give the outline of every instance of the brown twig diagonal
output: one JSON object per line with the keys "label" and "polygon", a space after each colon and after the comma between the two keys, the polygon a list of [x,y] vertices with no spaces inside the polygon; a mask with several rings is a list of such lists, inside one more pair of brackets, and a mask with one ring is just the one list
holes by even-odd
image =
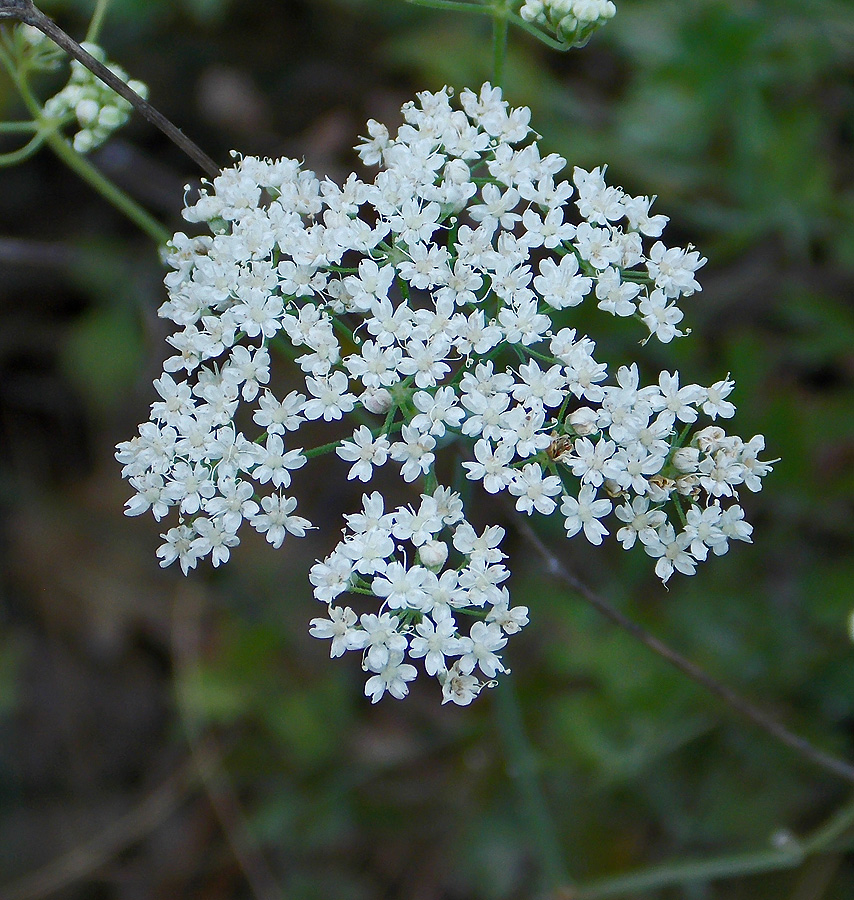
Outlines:
{"label": "brown twig diagonal", "polygon": [[218,175],[222,169],[208,155],[150,103],[139,95],[106,66],[90,54],[76,41],[67,34],[51,19],[40,11],[31,0],[0,0],[0,19],[13,18],[38,29],[131,104],[145,119],[158,128],[190,158],[212,178]]}
{"label": "brown twig diagonal", "polygon": [[854,784],[854,765],[817,748],[806,739],[790,731],[769,714],[716,679],[614,607],[569,571],[526,521],[517,521],[517,528],[526,541],[539,553],[546,565],[547,574],[557,578],[605,617],[632,636],[776,740],[791,748],[804,758],[849,782]]}

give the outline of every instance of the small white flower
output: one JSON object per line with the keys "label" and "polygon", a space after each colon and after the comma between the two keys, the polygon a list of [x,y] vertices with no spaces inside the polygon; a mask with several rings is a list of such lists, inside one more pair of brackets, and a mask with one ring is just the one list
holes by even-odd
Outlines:
{"label": "small white flower", "polygon": [[386,691],[396,699],[403,699],[408,693],[408,687],[407,682],[414,680],[417,676],[417,669],[413,666],[403,662],[404,656],[402,652],[394,652],[389,655],[384,663],[376,667],[369,666],[372,671],[377,671],[367,681],[365,685],[365,695],[370,697],[372,703],[377,703],[382,697]]}
{"label": "small white flower", "polygon": [[379,435],[375,440],[370,430],[365,426],[360,426],[353,434],[353,441],[344,440],[336,449],[336,453],[341,459],[354,463],[348,475],[348,481],[357,478],[363,482],[367,482],[371,479],[373,472],[373,466],[381,466],[387,461],[390,445],[386,435]]}
{"label": "small white flower", "polygon": [[265,534],[268,542],[275,548],[279,548],[283,542],[287,532],[299,537],[305,536],[306,530],[313,528],[311,522],[303,517],[290,515],[298,504],[296,498],[289,498],[276,494],[262,498],[261,505],[263,512],[259,512],[250,519],[251,526],[260,533]]}
{"label": "small white flower", "polygon": [[608,534],[607,530],[599,520],[610,512],[612,507],[611,501],[606,499],[596,499],[596,490],[592,485],[588,484],[582,487],[577,499],[570,496],[565,496],[561,506],[561,512],[565,518],[565,525],[567,536],[571,537],[583,529],[586,537],[592,544],[597,545],[601,544],[604,536]]}
{"label": "small white flower", "polygon": [[311,620],[309,632],[312,636],[321,639],[331,639],[330,657],[335,658],[340,656],[350,648],[351,635],[358,620],[356,613],[349,607],[343,607],[329,606],[329,619],[315,618]]}
{"label": "small white flower", "polygon": [[675,570],[687,575],[695,574],[697,561],[688,554],[687,548],[691,541],[691,536],[686,532],[682,532],[677,535],[673,527],[669,522],[658,528],[654,539],[644,543],[644,549],[649,556],[658,559],[654,571],[665,584]]}
{"label": "small white flower", "polygon": [[504,647],[507,642],[507,638],[497,623],[475,622],[472,626],[468,637],[461,639],[460,647],[461,657],[458,662],[459,669],[463,674],[468,675],[477,667],[489,678],[493,678],[497,673],[506,671],[496,652]]}
{"label": "small white flower", "polygon": [[531,463],[524,466],[522,470],[516,472],[508,488],[510,493],[518,498],[516,502],[516,509],[530,516],[534,509],[544,515],[550,515],[558,504],[551,498],[561,493],[562,488],[560,478],[556,476],[544,476],[542,468],[537,464]]}
{"label": "small white flower", "polygon": [[390,448],[390,456],[396,461],[402,463],[401,475],[408,484],[420,476],[427,473],[435,460],[435,454],[432,452],[436,445],[435,438],[428,434],[423,434],[411,425],[404,425],[401,431],[402,441],[394,442]]}

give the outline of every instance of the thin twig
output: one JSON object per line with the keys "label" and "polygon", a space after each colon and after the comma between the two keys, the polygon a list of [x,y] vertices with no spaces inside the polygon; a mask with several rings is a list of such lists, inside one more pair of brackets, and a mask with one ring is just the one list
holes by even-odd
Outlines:
{"label": "thin twig", "polygon": [[548,573],[560,580],[608,619],[670,663],[679,670],[778,741],[793,749],[804,758],[854,784],[854,765],[817,748],[804,738],[790,731],[764,711],[723,684],[622,613],[573,575],[544,543],[528,523],[522,520],[517,526],[521,534],[543,558]]}
{"label": "thin twig", "polygon": [[141,840],[153,831],[177,809],[198,776],[197,771],[199,759],[205,767],[210,764],[212,749],[208,744],[200,748],[199,757],[189,760],[135,808],[119,818],[101,832],[53,860],[37,871],[27,875],[0,890],[0,900],[40,900],[92,875],[125,849]]}
{"label": "thin twig", "polygon": [[220,174],[221,168],[190,139],[151,104],[139,95],[102,63],[96,59],[33,4],[31,0],[0,0],[0,18],[13,18],[37,28],[132,105],[144,118],[159,129],[212,178]]}
{"label": "thin twig", "polygon": [[[208,767],[201,773],[203,784],[230,848],[256,900],[282,900],[282,894],[274,877],[252,836],[238,797],[222,763],[214,767]],[[182,684],[187,675],[198,668],[200,659],[200,620],[202,599],[198,592],[188,587],[182,587],[176,594],[173,617],[172,638],[173,658],[175,663],[177,708],[191,751],[195,755],[201,745],[197,723],[187,707]]]}

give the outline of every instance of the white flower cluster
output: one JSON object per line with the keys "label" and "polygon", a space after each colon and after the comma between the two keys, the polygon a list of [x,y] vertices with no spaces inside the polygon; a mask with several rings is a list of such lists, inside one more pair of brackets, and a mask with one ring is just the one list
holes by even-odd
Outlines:
{"label": "white flower cluster", "polygon": [[612,0],[524,0],[519,13],[524,20],[542,27],[569,47],[583,47],[595,31],[616,15],[616,7]]}
{"label": "white flower cluster", "polygon": [[[69,81],[65,87],[44,104],[44,113],[48,117],[60,120],[75,118],[81,129],[73,136],[73,148],[80,153],[87,153],[104,143],[110,135],[128,122],[132,108],[129,102],[117,94],[80,63],[73,59],[71,63],[71,73]],[[106,54],[100,46],[88,42],[81,45],[97,60],[106,64],[111,71],[143,98],[147,98],[147,86],[139,80],[130,80],[126,71],[116,64],[106,62]]]}
{"label": "white flower cluster", "polygon": [[[158,552],[163,566],[178,560],[185,572],[209,554],[215,566],[227,560],[245,521],[278,548],[287,534],[303,535],[311,523],[293,514],[297,499],[285,495],[294,472],[312,458],[332,451],[349,466],[348,477],[367,484],[380,466],[398,466],[402,481],[423,486],[420,513],[399,509],[366,532],[349,517],[351,533],[312,576],[317,598],[332,604],[335,585],[381,596],[398,638],[365,658],[371,693],[402,695],[409,675],[401,635],[414,647],[419,625],[448,630],[444,657],[468,645],[439,609],[507,607],[497,581],[480,603],[464,581],[481,559],[461,546],[462,512],[438,484],[436,458],[452,442],[463,454],[466,477],[489,493],[508,492],[523,515],[561,513],[568,536],[581,532],[595,545],[602,542],[611,512],[622,547],[643,546],[663,581],[750,535],[737,499],[740,486],[756,491],[771,465],[758,459],[762,437],[746,442],[700,420],[732,417],[730,377],[708,387],[681,383],[679,372],[663,372],[653,385],[642,385],[637,364],[623,365],[610,383],[607,365],[594,358],[595,342],[571,327],[571,309],[586,301],[612,316],[638,318],[664,344],[683,334],[678,299],[701,289],[694,276],[705,261],[693,248],[668,247],[660,239],[667,217],[650,214],[651,197],[633,197],[605,182],[604,168],[574,170],[571,181],[557,179],[566,162],[556,154],[542,155],[529,127],[529,109],[510,109],[497,89],[485,84],[479,93],[463,90],[456,110],[449,90],[423,94],[403,108],[405,123],[394,138],[375,120],[357,149],[364,163],[381,167],[372,184],[351,175],[342,186],[321,180],[294,160],[242,159],[215,179],[183,213],[188,221],[208,223],[212,234],[195,238],[176,233],[169,252],[168,299],[159,312],[177,325],[150,419],[116,454],[136,494],[126,505],[130,516],[151,510],[159,521],[174,506],[180,517]],[[332,650],[365,649],[369,622],[332,607],[330,625],[315,624],[314,634],[339,637]],[[465,650],[448,670],[429,663],[450,693],[471,698],[473,657]],[[280,397],[271,388],[271,351],[293,360],[298,388]],[[333,431],[327,444],[307,450],[292,444],[303,423],[324,420]],[[389,568],[415,591],[412,602],[389,601],[384,579]],[[441,528],[465,560],[439,576]],[[394,537],[418,548],[413,567],[400,560]],[[456,584],[458,600],[435,601],[444,581]],[[409,518],[424,514],[435,528],[410,533]],[[451,511],[426,516],[430,503]]]}
{"label": "white flower cluster", "polygon": [[[498,654],[511,636],[528,622],[527,607],[510,608],[508,590],[500,585],[511,575],[501,562],[507,557],[497,548],[505,532],[498,526],[489,526],[480,534],[464,519],[462,499],[453,491],[440,487],[431,495],[422,495],[418,510],[403,506],[386,514],[381,493],[363,496],[363,512],[348,516],[344,538],[328,557],[314,566],[309,574],[317,600],[328,604],[328,618],[312,619],[310,634],[331,641],[330,657],[338,657],[348,650],[363,650],[363,669],[371,673],[364,690],[375,704],[386,691],[399,700],[408,693],[407,683],[415,678],[418,670],[404,659],[422,659],[426,673],[437,678],[442,686],[443,701],[467,706],[488,682],[497,674],[506,672]],[[381,600],[379,612],[358,615],[352,608],[333,603],[345,591],[372,595]],[[467,635],[459,633],[459,623],[464,616],[473,620]],[[461,558],[457,566],[446,566],[451,554]],[[406,556],[406,544],[411,545],[411,564]]]}

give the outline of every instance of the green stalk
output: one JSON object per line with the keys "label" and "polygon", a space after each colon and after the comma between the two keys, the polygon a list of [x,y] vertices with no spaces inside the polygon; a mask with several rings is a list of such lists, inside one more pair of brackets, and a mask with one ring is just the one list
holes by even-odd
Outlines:
{"label": "green stalk", "polygon": [[25,160],[36,152],[46,140],[48,134],[41,132],[35,135],[24,145],[17,150],[2,154],[0,154],[0,167],[5,167],[15,165]]}
{"label": "green stalk", "polygon": [[55,133],[51,133],[46,140],[53,152],[105,199],[128,218],[150,237],[159,246],[164,245],[171,238],[172,234],[134,200],[100,172],[84,157],[76,152],[63,137]]}
{"label": "green stalk", "polygon": [[337,440],[308,450],[303,450],[303,455],[308,459],[312,458],[332,452],[339,446],[341,445],[341,440]]}
{"label": "green stalk", "polygon": [[493,9],[493,86],[503,86],[505,64],[507,52],[508,26],[509,27],[507,6],[505,2],[497,2]]}
{"label": "green stalk", "polygon": [[634,898],[638,893],[691,883],[738,877],[796,868],[812,855],[833,851],[835,842],[854,825],[854,803],[849,803],[835,814],[808,838],[802,841],[794,840],[784,848],[726,855],[711,859],[676,862],[648,868],[624,875],[595,881],[575,888],[572,896],[578,900],[604,900],[621,897]]}
{"label": "green stalk", "polygon": [[21,133],[38,131],[39,127],[38,123],[34,121],[11,121],[9,122],[0,122],[0,132],[7,133]]}
{"label": "green stalk", "polygon": [[568,51],[572,47],[564,42],[556,40],[545,33],[534,25],[521,18],[518,14],[510,12],[508,18],[517,26],[542,42],[552,49],[562,52]]}
{"label": "green stalk", "polygon": [[53,130],[53,123],[43,118],[43,110],[31,91],[24,75],[16,72],[13,76],[16,85],[28,109],[41,128],[47,129],[44,139],[57,156],[116,208],[123,213],[153,240],[159,246],[164,245],[171,237],[171,233],[135,201],[99,171],[84,157],[75,151],[62,135]]}
{"label": "green stalk", "polygon": [[438,487],[438,482],[434,466],[431,466],[424,477],[424,493],[430,496],[434,494]]}
{"label": "green stalk", "polygon": [[492,15],[491,10],[486,6],[479,3],[465,2],[465,0],[407,0],[410,4],[435,9],[475,13],[479,14]]}
{"label": "green stalk", "polygon": [[104,17],[110,4],[111,0],[98,0],[84,40],[86,42],[97,43]]}

